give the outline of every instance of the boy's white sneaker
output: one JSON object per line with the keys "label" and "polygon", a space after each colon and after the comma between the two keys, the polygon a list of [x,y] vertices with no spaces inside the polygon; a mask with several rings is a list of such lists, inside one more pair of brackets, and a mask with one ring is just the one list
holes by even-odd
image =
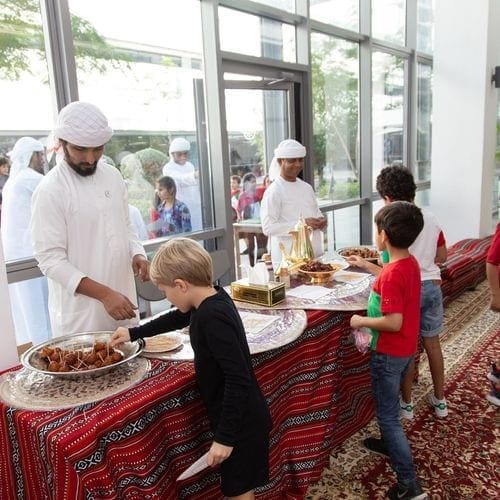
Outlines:
{"label": "boy's white sneaker", "polygon": [[400,417],[408,420],[412,420],[414,418],[414,414],[413,401],[410,401],[410,403],[406,403],[401,396],[399,400],[400,408]]}
{"label": "boy's white sneaker", "polygon": [[436,416],[440,418],[446,417],[448,414],[448,409],[446,399],[440,400],[439,400],[431,393],[428,397],[427,399],[429,403],[434,409]]}

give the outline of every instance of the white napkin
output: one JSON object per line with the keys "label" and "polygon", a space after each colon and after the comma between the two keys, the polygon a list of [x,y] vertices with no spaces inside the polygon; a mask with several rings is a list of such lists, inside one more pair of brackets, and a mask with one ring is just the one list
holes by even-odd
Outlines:
{"label": "white napkin", "polygon": [[279,319],[279,316],[261,314],[250,312],[243,311],[239,311],[240,316],[242,320],[246,333],[250,335],[259,333],[265,328],[266,328]]}
{"label": "white napkin", "polygon": [[328,294],[332,291],[326,287],[320,286],[306,285],[302,285],[295,288],[291,289],[287,291],[287,295],[305,299],[316,300]]}
{"label": "white napkin", "polygon": [[249,267],[247,270],[248,283],[255,285],[266,285],[269,281],[269,273],[265,263],[259,262],[254,265],[254,267]]}
{"label": "white napkin", "polygon": [[206,468],[209,467],[207,461],[208,452],[203,455],[184,471],[181,475],[177,477],[176,481],[184,480],[196,474]]}

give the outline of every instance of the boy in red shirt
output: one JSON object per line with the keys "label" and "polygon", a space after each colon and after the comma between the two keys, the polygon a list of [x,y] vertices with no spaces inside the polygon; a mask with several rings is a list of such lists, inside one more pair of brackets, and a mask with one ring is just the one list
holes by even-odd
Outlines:
{"label": "boy in red shirt", "polygon": [[368,450],[388,456],[392,467],[397,476],[398,483],[389,489],[388,495],[390,499],[420,500],[428,497],[417,481],[411,449],[401,424],[399,413],[399,394],[401,382],[414,357],[416,351],[420,324],[420,269],[417,260],[409,253],[408,248],[415,240],[422,229],[424,223],[422,213],[413,203],[397,201],[383,207],[375,216],[375,223],[377,227],[376,243],[379,250],[387,250],[391,260],[382,270],[376,280],[368,302],[367,317],[353,315],[351,319],[351,327],[356,328],[366,327],[371,329],[373,334],[370,367],[376,414],[382,439],[368,438],[363,443]]}
{"label": "boy in red shirt", "polygon": [[[500,225],[498,222],[495,234],[487,255],[486,264],[486,272],[491,296],[490,309],[496,312],[500,312]],[[487,395],[487,399],[496,406],[500,406],[500,363],[498,359],[492,366],[491,372],[487,374],[492,386],[491,392]]]}

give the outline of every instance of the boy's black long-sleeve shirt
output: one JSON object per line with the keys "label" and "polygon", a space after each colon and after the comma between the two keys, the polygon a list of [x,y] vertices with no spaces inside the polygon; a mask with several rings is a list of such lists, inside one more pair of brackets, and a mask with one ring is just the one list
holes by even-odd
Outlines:
{"label": "boy's black long-sleeve shirt", "polygon": [[250,437],[255,433],[270,430],[271,420],[265,399],[260,390],[251,365],[250,354],[242,322],[234,303],[224,290],[218,289],[216,294],[205,299],[198,308],[186,313],[174,309],[141,326],[129,329],[131,340],[183,328],[189,325],[190,339],[195,355],[195,368],[197,381],[202,398],[207,408],[215,440],[219,443],[233,447],[237,441]]}

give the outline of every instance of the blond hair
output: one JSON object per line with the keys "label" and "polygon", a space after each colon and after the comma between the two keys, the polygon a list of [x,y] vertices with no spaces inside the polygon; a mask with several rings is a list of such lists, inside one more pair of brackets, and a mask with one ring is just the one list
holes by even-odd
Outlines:
{"label": "blond hair", "polygon": [[198,243],[188,238],[178,237],[164,243],[159,249],[152,260],[150,271],[150,277],[155,284],[162,284],[171,287],[176,279],[181,279],[195,286],[210,286],[213,280],[212,265],[212,261],[208,252]]}

